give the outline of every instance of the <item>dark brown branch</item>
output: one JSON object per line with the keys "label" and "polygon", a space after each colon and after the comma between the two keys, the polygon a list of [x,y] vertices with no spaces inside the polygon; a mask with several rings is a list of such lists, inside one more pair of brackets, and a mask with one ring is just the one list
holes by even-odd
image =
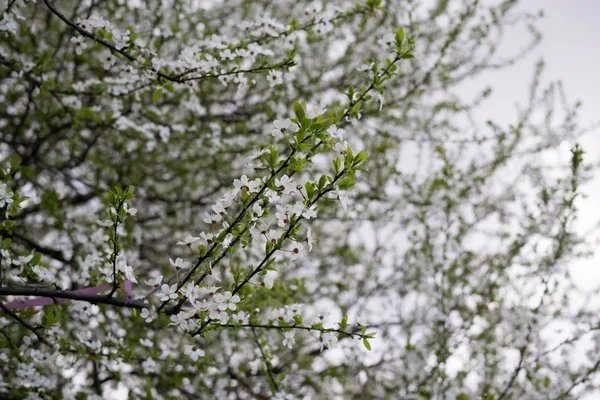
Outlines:
{"label": "dark brown branch", "polygon": [[[72,300],[88,302],[94,304],[105,304],[120,307],[133,308],[137,309],[150,308],[151,304],[143,301],[137,300],[126,301],[125,299],[112,298],[105,295],[89,295],[77,293],[73,291],[67,290],[40,288],[26,287],[0,287],[0,296],[30,296]],[[172,307],[166,307],[163,311],[166,315],[171,315],[174,311]]]}
{"label": "dark brown branch", "polygon": [[13,232],[12,235],[7,235],[7,237],[11,237],[24,244],[32,248],[38,252],[42,254],[46,255],[58,261],[68,264],[72,261],[67,260],[62,251],[57,250],[47,247],[43,246],[24,236],[17,232]]}

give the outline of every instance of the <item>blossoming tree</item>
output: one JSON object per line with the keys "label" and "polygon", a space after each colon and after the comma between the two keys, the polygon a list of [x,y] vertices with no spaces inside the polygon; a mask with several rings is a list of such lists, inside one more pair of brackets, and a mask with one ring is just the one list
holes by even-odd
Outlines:
{"label": "blossoming tree", "polygon": [[[510,122],[475,113],[491,92],[486,87],[470,100],[457,96],[461,83],[482,73],[514,64],[540,40],[535,28],[520,53],[505,59],[496,54],[505,29],[535,23],[537,16],[520,13],[515,2],[362,0],[294,1],[123,1],[1,0],[0,17],[0,398],[190,398],[246,399],[343,398],[462,399],[571,398],[595,387],[600,351],[598,309],[572,300],[576,293],[565,267],[582,252],[582,240],[573,229],[580,183],[587,175],[582,149],[573,145],[569,164],[548,171],[548,158],[564,143],[572,145],[583,130],[576,124],[577,104],[568,103],[558,85],[541,86],[539,64],[526,102]],[[584,350],[578,359],[565,364],[573,349]]]}

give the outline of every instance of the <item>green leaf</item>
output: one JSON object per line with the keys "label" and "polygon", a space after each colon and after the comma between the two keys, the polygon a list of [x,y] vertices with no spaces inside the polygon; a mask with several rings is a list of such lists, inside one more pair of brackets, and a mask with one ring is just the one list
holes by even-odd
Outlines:
{"label": "green leaf", "polygon": [[302,152],[306,153],[310,152],[311,147],[308,145],[304,143],[302,143],[298,145],[298,150]]}
{"label": "green leaf", "polygon": [[347,177],[342,179],[341,179],[338,184],[339,189],[341,190],[345,190],[349,189],[355,185],[356,183],[353,177]]}
{"label": "green leaf", "polygon": [[351,162],[354,158],[354,156],[351,148],[349,146],[346,150],[345,155],[346,153],[346,158],[350,160]]}
{"label": "green leaf", "polygon": [[371,346],[367,338],[363,338],[362,342],[365,348],[369,351],[371,351]]}
{"label": "green leaf", "polygon": [[347,97],[348,97],[350,101],[352,101],[354,96],[355,90],[353,86],[350,86],[347,93]]}
{"label": "green leaf", "polygon": [[273,167],[277,164],[278,158],[278,153],[273,146],[269,145],[269,159],[268,161],[270,166]]}
{"label": "green leaf", "polygon": [[300,172],[302,169],[304,165],[306,160],[302,159],[299,159],[290,164],[289,169],[292,171],[296,172]]}
{"label": "green leaf", "polygon": [[157,88],[154,92],[152,96],[152,103],[157,103],[160,98],[161,92],[162,92],[162,88]]}
{"label": "green leaf", "polygon": [[305,185],[305,187],[307,194],[309,200],[312,199],[312,198],[314,194],[314,187],[312,183],[311,182],[307,182]]}
{"label": "green leaf", "polygon": [[348,316],[346,315],[344,315],[340,323],[340,329],[343,329],[348,326]]}
{"label": "green leaf", "polygon": [[548,190],[545,188],[544,187],[541,194],[543,203],[546,205],[548,204],[550,197]]}
{"label": "green leaf", "polygon": [[398,28],[396,31],[395,35],[395,39],[396,45],[399,49],[402,47],[404,40],[405,36],[404,32],[402,28]]}
{"label": "green leaf", "polygon": [[341,165],[342,165],[341,161],[338,156],[337,158],[332,161],[333,167],[336,174],[338,174],[341,170]]}
{"label": "green leaf", "polygon": [[124,194],[124,198],[125,200],[129,200],[133,198],[134,194],[134,186],[130,185],[129,185],[126,190]]}
{"label": "green leaf", "polygon": [[357,115],[359,114],[362,107],[362,102],[357,102],[352,108],[350,112],[351,115]]}
{"label": "green leaf", "polygon": [[105,92],[108,86],[103,83],[96,83],[98,84],[94,84],[91,86],[92,92],[94,92],[96,94],[101,94]]}
{"label": "green leaf", "polygon": [[382,0],[367,0],[367,1],[366,5],[370,8],[373,9],[377,7],[381,4]]}
{"label": "green leaf", "polygon": [[293,107],[294,113],[296,118],[299,123],[302,123],[306,115],[304,106],[301,102],[295,101]]}
{"label": "green leaf", "polygon": [[233,227],[231,231],[234,235],[239,236],[245,229],[245,224],[241,223],[239,223]]}
{"label": "green leaf", "polygon": [[323,189],[328,182],[328,176],[326,175],[322,175],[319,180],[318,184],[318,188],[319,190]]}
{"label": "green leaf", "polygon": [[46,327],[56,324],[60,319],[62,310],[60,306],[51,306],[44,309],[44,313],[42,317],[42,325]]}
{"label": "green leaf", "polygon": [[267,262],[263,268],[263,271],[268,271],[266,270],[279,272],[279,270],[272,266],[276,259],[274,258],[270,258]]}
{"label": "green leaf", "polygon": [[42,193],[40,207],[48,212],[52,216],[56,218],[60,217],[61,204],[59,196],[57,192],[53,189],[48,189]]}

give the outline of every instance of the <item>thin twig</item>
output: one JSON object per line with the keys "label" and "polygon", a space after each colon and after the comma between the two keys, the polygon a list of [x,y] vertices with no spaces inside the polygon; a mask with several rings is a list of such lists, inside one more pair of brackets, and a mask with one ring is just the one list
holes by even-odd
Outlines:
{"label": "thin twig", "polygon": [[26,321],[21,318],[15,313],[11,310],[6,307],[1,301],[0,303],[0,307],[10,316],[16,321],[23,326],[32,332],[37,338],[41,342],[50,347],[52,346],[33,326]]}
{"label": "thin twig", "polygon": [[258,337],[254,328],[252,328],[252,332],[254,340],[258,347],[260,351],[262,357],[265,363],[266,368],[269,378],[272,383],[272,386],[271,390],[274,395],[280,390],[277,383],[275,380],[273,373],[271,369],[271,364],[266,355]]}

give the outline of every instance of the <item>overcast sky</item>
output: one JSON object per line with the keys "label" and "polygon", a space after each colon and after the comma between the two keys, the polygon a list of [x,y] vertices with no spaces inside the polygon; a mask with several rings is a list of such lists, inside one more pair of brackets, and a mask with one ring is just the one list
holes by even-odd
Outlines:
{"label": "overcast sky", "polygon": [[[583,104],[579,120],[581,126],[591,126],[600,122],[600,0],[522,0],[519,9],[533,13],[544,10],[544,18],[536,24],[543,35],[542,43],[522,61],[505,70],[495,71],[476,79],[472,83],[476,88],[490,83],[494,90],[493,100],[480,110],[479,116],[484,119],[491,118],[497,121],[505,120],[510,123],[515,120],[515,104],[518,102],[524,105],[535,64],[541,58],[545,59],[546,65],[542,83],[561,80],[570,103],[581,100]],[[578,223],[581,229],[588,229],[596,221],[600,220],[600,174],[582,189],[589,197],[580,203],[580,215]],[[591,259],[581,260],[570,266],[571,273],[576,281],[583,289],[588,290],[600,286],[600,255]],[[584,161],[600,160],[600,129],[593,129],[580,142],[585,153]],[[515,54],[524,44],[526,36],[523,30],[506,31],[505,46],[501,47],[501,54]],[[564,162],[569,159],[569,150],[574,143],[564,145]]]}
{"label": "overcast sky", "polygon": [[[579,98],[583,104],[581,111],[581,121],[584,126],[597,123],[600,119],[600,0],[524,0],[523,4],[524,8],[532,10],[543,8],[545,15],[539,26],[544,36],[543,42],[530,58],[532,61],[542,56],[546,61],[546,78],[553,80],[561,80],[568,96],[574,100]],[[580,204],[580,223],[581,228],[587,228],[600,218],[600,175],[584,187],[584,192],[590,196]],[[597,254],[593,259],[579,261],[572,266],[573,276],[582,287],[588,289],[600,285],[600,258]],[[580,142],[586,154],[584,160],[598,160],[600,156],[600,129],[594,129]],[[528,79],[527,72],[523,78]]]}
{"label": "overcast sky", "polygon": [[[501,120],[505,114],[508,121],[514,120],[515,113],[514,104],[526,95],[535,62],[542,57],[546,63],[544,82],[561,80],[568,100],[574,101],[579,100],[583,103],[579,120],[582,126],[591,126],[600,122],[600,0],[521,0],[521,9],[533,12],[543,9],[545,16],[537,25],[543,35],[543,40],[540,46],[519,64],[504,71],[493,72],[493,79],[490,83],[494,86],[493,102],[486,107],[495,120]],[[589,229],[600,217],[600,174],[596,172],[596,178],[582,188],[588,197],[579,203],[580,214],[578,224],[579,229]],[[600,254],[589,259],[578,260],[569,266],[571,274],[577,284],[587,293],[600,286]],[[580,142],[585,153],[584,161],[600,161],[600,129],[593,129]],[[509,32],[505,48],[516,52],[523,43],[522,32]],[[590,400],[600,398],[600,392],[594,392],[581,399]],[[568,160],[569,150],[573,143],[564,145],[564,160]],[[600,306],[600,296],[594,296],[596,306]],[[600,251],[600,243],[596,248]]]}

